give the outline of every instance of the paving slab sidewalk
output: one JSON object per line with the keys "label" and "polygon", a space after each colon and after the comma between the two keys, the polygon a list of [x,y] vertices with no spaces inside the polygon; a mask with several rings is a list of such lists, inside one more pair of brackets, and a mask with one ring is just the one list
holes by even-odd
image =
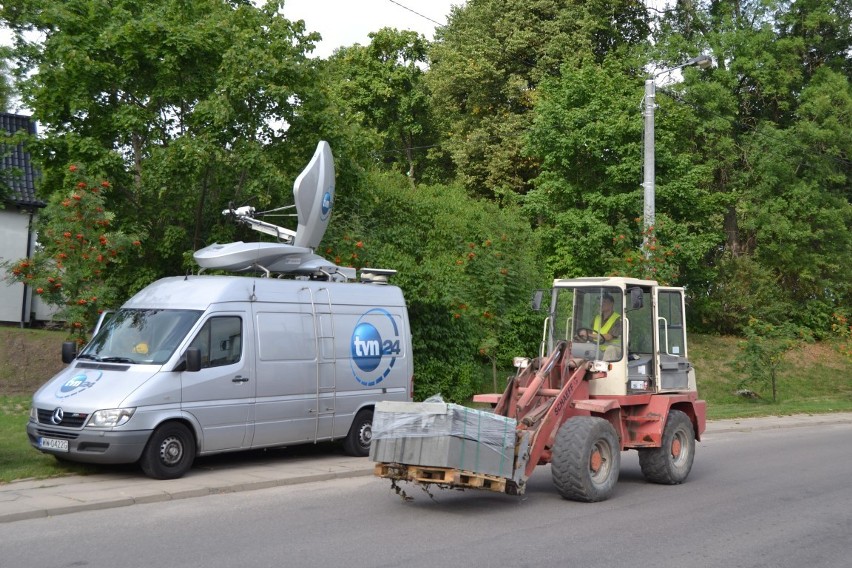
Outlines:
{"label": "paving slab sidewalk", "polygon": [[[195,467],[183,478],[172,480],[151,480],[132,467],[125,472],[62,477],[38,480],[24,480],[0,484],[0,523],[17,521],[78,512],[204,496],[214,494],[247,491],[303,483],[350,477],[372,475],[374,463],[365,458],[347,457],[332,452],[293,456],[281,455],[271,459],[222,464],[220,461],[216,467]],[[852,424],[852,413],[829,414],[708,421],[706,437],[716,433],[810,426],[822,424]]]}

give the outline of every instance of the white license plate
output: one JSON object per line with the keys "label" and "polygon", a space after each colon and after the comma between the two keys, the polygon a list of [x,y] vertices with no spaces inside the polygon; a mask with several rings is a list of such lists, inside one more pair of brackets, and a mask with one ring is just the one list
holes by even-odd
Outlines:
{"label": "white license plate", "polygon": [[634,381],[630,381],[630,386],[631,390],[644,390],[646,385],[645,381],[641,381],[633,380]]}
{"label": "white license plate", "polygon": [[64,452],[69,452],[69,447],[68,440],[48,438],[43,437],[39,439],[39,444],[40,448],[45,449]]}

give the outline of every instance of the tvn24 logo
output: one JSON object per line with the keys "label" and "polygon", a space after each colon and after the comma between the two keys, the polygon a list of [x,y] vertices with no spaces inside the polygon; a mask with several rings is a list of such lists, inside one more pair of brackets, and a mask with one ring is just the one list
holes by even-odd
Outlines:
{"label": "tvn24 logo", "polygon": [[365,386],[374,386],[383,381],[390,373],[401,353],[401,341],[397,322],[389,312],[381,308],[374,308],[363,314],[356,324],[351,339],[351,356],[353,375],[358,382]]}

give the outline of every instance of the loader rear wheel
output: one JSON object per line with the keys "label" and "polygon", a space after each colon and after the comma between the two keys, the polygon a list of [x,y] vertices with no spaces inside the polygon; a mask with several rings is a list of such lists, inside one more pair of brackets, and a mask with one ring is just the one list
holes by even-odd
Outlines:
{"label": "loader rear wheel", "polygon": [[693,463],[695,452],[695,435],[692,423],[686,414],[678,410],[670,410],[667,419],[662,438],[662,445],[658,448],[648,448],[638,450],[639,455],[640,467],[644,477],[650,482],[671,485],[679,484],[685,481],[690,472]]}
{"label": "loader rear wheel", "polygon": [[619,441],[615,430],[611,423],[603,418],[582,416],[569,419],[559,428],[553,448],[551,468],[553,481],[561,496],[566,499],[584,502],[596,502],[606,500],[612,494],[619,475],[621,454]]}

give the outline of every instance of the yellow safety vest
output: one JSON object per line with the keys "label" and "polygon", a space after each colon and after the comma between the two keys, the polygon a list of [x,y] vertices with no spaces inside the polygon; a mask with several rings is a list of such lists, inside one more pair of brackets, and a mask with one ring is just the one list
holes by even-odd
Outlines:
{"label": "yellow safety vest", "polygon": [[[596,315],[593,324],[593,330],[601,335],[608,333],[620,316],[620,315],[614,311],[601,328],[601,318],[600,314]],[[621,337],[614,337],[608,343],[615,345],[621,343]]]}

